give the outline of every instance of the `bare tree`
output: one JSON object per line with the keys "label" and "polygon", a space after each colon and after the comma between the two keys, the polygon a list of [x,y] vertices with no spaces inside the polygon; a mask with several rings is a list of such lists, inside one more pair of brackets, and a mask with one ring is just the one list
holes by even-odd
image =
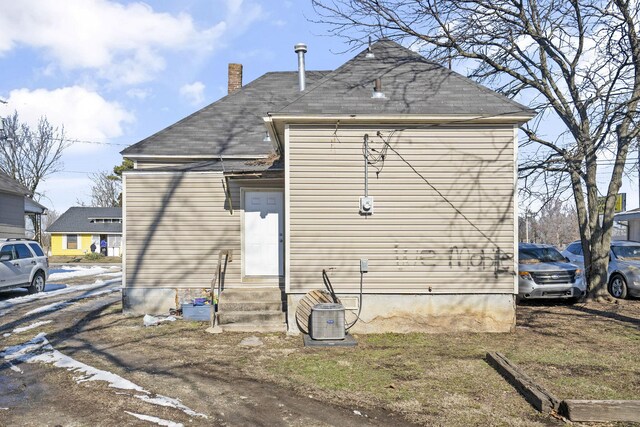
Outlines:
{"label": "bare tree", "polygon": [[[471,1],[449,0],[312,0],[320,21],[331,25],[330,33],[344,37],[355,47],[361,46],[372,35],[410,43],[428,57],[442,63],[457,61],[469,69],[468,76],[510,97],[518,97],[539,112],[538,120],[522,128],[526,138],[520,145],[529,153],[520,166],[521,177],[529,197],[544,195],[545,202],[570,191],[574,199],[583,249],[590,299],[607,297],[607,266],[616,195],[619,191],[629,149],[638,136],[638,103],[640,99],[640,74],[639,3],[635,0],[479,0]],[[603,152],[610,156],[611,173],[609,177],[603,219],[599,221],[597,174]],[[541,132],[540,120],[557,118],[563,128],[559,135],[546,135]]]}
{"label": "bare tree", "polygon": [[46,229],[58,219],[60,215],[57,211],[53,210],[48,210],[46,215],[44,215],[43,222],[42,226],[45,231],[42,235],[42,239],[41,243],[44,248],[51,249],[51,234],[46,232]]}
{"label": "bare tree", "polygon": [[[21,123],[17,112],[8,118],[3,119],[4,129],[0,137],[0,169],[25,186],[34,200],[39,200],[41,195],[38,191],[39,184],[49,176],[61,170],[63,166],[62,157],[63,152],[69,144],[65,137],[64,128],[54,128],[45,117],[40,118],[34,131],[27,123]],[[36,237],[41,235],[40,225],[36,215],[30,217]]]}
{"label": "bare tree", "polygon": [[[578,222],[576,210],[568,203],[564,203],[559,200],[554,200],[546,204],[540,211],[535,213],[525,212],[524,215],[529,215],[527,219],[522,215],[519,220],[519,237],[520,241],[525,241],[528,234],[530,242],[551,244],[561,249],[569,243],[579,238]],[[529,229],[525,229],[528,225]]]}
{"label": "bare tree", "polygon": [[91,200],[90,205],[94,207],[115,207],[120,206],[119,198],[121,191],[121,183],[119,177],[112,175],[105,171],[103,171],[89,175],[92,181],[91,192]]}
{"label": "bare tree", "polygon": [[20,123],[17,111],[11,116],[5,119],[4,133],[0,147],[0,169],[28,188],[32,197],[37,195],[38,186],[47,177],[62,170],[63,164],[61,159],[64,149],[68,146],[63,129],[54,128],[44,116],[40,119],[35,130],[25,123]]}

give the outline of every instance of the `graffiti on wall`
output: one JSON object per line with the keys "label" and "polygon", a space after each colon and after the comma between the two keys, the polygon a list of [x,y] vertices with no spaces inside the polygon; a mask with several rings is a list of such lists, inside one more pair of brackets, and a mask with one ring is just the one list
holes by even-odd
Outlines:
{"label": "graffiti on wall", "polygon": [[431,249],[402,249],[399,245],[395,245],[395,249],[396,265],[400,267],[418,266],[431,267],[435,267],[444,265],[453,270],[482,271],[492,270],[495,276],[502,274],[512,274],[512,256],[506,253],[499,248],[487,251],[483,249],[472,248],[461,246],[452,246],[446,249],[435,250]]}

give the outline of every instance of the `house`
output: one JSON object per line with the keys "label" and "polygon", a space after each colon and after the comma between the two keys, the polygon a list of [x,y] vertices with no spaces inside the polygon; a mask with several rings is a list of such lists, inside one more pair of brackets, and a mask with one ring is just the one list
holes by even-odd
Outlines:
{"label": "house", "polygon": [[230,251],[231,258],[224,258],[219,320],[225,330],[269,330],[271,326],[297,333],[296,311],[302,298],[311,290],[324,288],[323,269],[347,311],[348,321],[360,317],[353,332],[408,331],[508,331],[514,328],[517,285],[516,158],[518,127],[535,115],[531,110],[430,61],[392,41],[380,40],[332,72],[304,70],[305,45],[297,45],[299,72],[270,72],[243,86],[240,65],[229,65],[229,95],[122,151],[123,156],[134,161],[134,170],[124,173],[124,261],[123,306],[128,313],[162,313],[179,304],[183,290],[208,288],[214,276],[220,251]]}
{"label": "house", "polygon": [[626,227],[619,227],[623,229],[623,233],[619,233],[611,239],[613,239],[617,236],[619,240],[623,240],[640,241],[640,208],[618,213],[614,215],[614,224],[621,223],[626,223]]}
{"label": "house", "polygon": [[71,207],[65,212],[52,224],[45,230],[51,234],[51,256],[72,256],[83,255],[91,252],[92,242],[96,245],[95,252],[101,252],[101,245],[104,241],[107,247],[102,249],[109,256],[121,256],[122,226],[122,209],[118,207]]}
{"label": "house", "polygon": [[[0,172],[0,238],[24,238],[28,234],[25,230],[25,215],[34,217],[36,222],[39,224],[42,215],[46,213],[46,207],[33,200],[30,196],[30,191],[24,186],[3,172]],[[28,237],[38,237],[32,235]]]}

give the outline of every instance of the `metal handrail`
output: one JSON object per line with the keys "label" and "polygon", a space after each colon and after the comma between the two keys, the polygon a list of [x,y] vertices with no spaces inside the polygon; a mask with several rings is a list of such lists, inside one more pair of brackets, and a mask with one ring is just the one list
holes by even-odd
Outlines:
{"label": "metal handrail", "polygon": [[219,303],[221,283],[220,277],[222,274],[222,261],[224,257],[225,272],[226,274],[226,264],[233,261],[232,255],[233,251],[228,249],[224,250],[220,250],[218,254],[218,260],[216,270],[212,279],[210,293],[211,301],[210,332],[218,333],[223,331],[217,325],[217,312],[216,308],[217,304],[216,301]]}

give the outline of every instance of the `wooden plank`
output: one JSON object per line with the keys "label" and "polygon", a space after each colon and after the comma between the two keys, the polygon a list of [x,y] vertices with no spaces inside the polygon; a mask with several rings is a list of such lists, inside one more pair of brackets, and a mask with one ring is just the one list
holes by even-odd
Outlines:
{"label": "wooden plank", "polygon": [[640,422],[640,400],[563,400],[561,403],[559,413],[572,421],[589,422],[587,421],[600,422]]}
{"label": "wooden plank", "polygon": [[503,354],[495,352],[491,352],[486,355],[487,362],[492,366],[512,385],[513,385],[534,408],[541,412],[549,412],[556,411],[559,407],[559,400],[523,372],[514,364],[509,361]]}

